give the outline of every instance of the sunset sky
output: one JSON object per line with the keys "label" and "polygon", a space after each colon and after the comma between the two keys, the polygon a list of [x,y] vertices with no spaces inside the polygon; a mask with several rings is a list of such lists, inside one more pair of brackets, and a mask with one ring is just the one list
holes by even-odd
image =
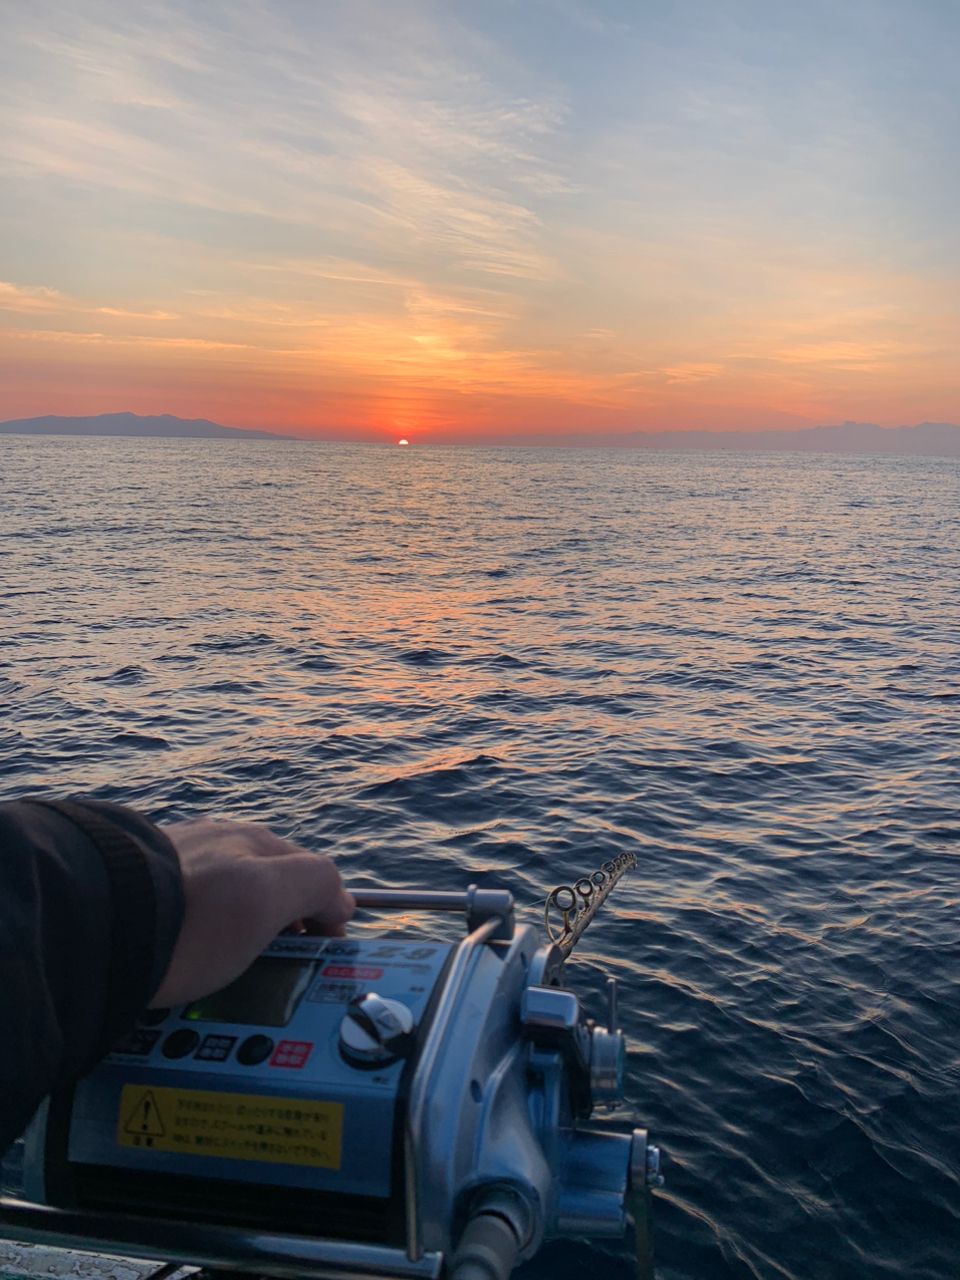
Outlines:
{"label": "sunset sky", "polygon": [[0,419],[52,413],[163,412],[328,438],[446,440],[609,431],[794,427],[854,419],[890,424],[960,420],[960,4],[955,0],[330,0],[67,0],[5,0],[0,66]]}

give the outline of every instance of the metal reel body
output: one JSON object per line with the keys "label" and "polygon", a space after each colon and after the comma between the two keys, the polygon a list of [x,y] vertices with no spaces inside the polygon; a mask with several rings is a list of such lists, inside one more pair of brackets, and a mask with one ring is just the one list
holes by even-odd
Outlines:
{"label": "metal reel body", "polygon": [[[115,1055],[93,1073],[102,1081],[77,1089],[80,1112],[64,1112],[57,1141],[44,1109],[32,1131],[26,1166],[35,1204],[0,1202],[0,1236],[43,1241],[53,1235],[81,1250],[85,1238],[115,1256],[150,1257],[285,1278],[458,1276],[458,1259],[478,1222],[492,1223],[510,1240],[498,1276],[535,1254],[545,1240],[566,1236],[623,1238],[633,1220],[644,1243],[650,1185],[657,1185],[656,1153],[641,1130],[587,1124],[596,1106],[619,1102],[624,1041],[617,1026],[613,979],[606,1027],[586,1019],[575,993],[563,986],[565,949],[554,941],[542,946],[533,927],[513,925],[510,895],[419,895],[385,890],[369,906],[467,907],[468,933],[457,945],[388,942],[387,960],[382,939],[337,944],[284,940],[313,975],[295,1012],[300,1040],[315,1042],[307,1069],[271,1059],[246,1068],[245,1080],[284,1078],[308,1100],[291,1106],[342,1109],[345,1135],[357,1134],[358,1142],[345,1142],[339,1167],[290,1170],[283,1163],[232,1162],[264,1203],[259,1226],[242,1211],[206,1218],[202,1196],[209,1187],[212,1207],[233,1202],[230,1162],[204,1164],[206,1183],[186,1177],[200,1195],[184,1215],[128,1197],[130,1167],[179,1168],[166,1136],[124,1137],[116,1105],[128,1078],[147,1082],[153,1102],[167,1108],[173,1095],[168,1086],[182,1059],[162,1060],[162,1040],[151,1050],[152,1069]],[[101,1158],[112,1177],[112,1204],[87,1207],[49,1195],[47,1153],[60,1145],[61,1159]],[[233,1065],[190,1066],[181,1101],[192,1106],[213,1088],[235,1129],[248,1102]],[[395,1206],[399,1217],[394,1238],[372,1236],[357,1220],[370,1196],[369,1225],[381,1231],[384,1206]],[[331,985],[370,979],[347,1006],[324,1003]],[[286,1207],[295,1192],[314,1225],[305,1235]],[[91,1111],[100,1095],[111,1100],[110,1124]],[[393,1151],[388,1174],[383,1151]],[[392,1121],[383,1109],[392,1098]]]}

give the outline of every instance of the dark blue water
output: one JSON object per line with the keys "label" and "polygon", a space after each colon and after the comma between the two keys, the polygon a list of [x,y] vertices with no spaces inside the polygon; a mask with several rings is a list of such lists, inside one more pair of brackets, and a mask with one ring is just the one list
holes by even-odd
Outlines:
{"label": "dark blue water", "polygon": [[[525,903],[625,848],[640,862],[588,935],[572,977],[597,1001],[607,972],[622,978],[624,1023],[631,1039],[630,1104],[667,1151],[668,1188],[658,1197],[658,1251],[662,1280],[947,1280],[960,1274],[960,475],[957,460],[499,450],[430,450],[249,442],[122,441],[0,438],[0,789],[79,791],[140,806],[161,820],[210,813],[259,820],[337,858],[349,883],[442,887],[478,880],[510,886]],[[552,1251],[554,1275],[630,1275],[623,1255],[575,1246]]]}

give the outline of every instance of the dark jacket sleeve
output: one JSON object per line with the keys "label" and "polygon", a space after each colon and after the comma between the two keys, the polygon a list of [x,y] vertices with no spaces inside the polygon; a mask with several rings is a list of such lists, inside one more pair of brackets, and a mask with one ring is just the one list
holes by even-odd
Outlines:
{"label": "dark jacket sleeve", "polygon": [[183,894],[178,858],[168,838],[145,818],[122,806],[86,800],[59,801],[32,799],[0,805],[0,1152],[22,1131],[42,1097],[90,1068],[147,1005],[165,973],[182,922]]}

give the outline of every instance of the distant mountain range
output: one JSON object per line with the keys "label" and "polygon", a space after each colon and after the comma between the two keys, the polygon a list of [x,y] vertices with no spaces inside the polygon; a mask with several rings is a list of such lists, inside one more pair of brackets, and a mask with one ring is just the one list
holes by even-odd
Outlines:
{"label": "distant mountain range", "polygon": [[[842,424],[798,429],[776,429],[753,432],[743,431],[677,431],[614,433],[570,436],[563,443],[584,446],[744,452],[805,452],[854,454],[960,456],[960,425],[945,423],[922,423],[917,425],[886,428],[873,424],[848,421]],[[534,445],[532,437],[521,442]]]}
{"label": "distant mountain range", "polygon": [[[523,446],[554,446],[748,452],[816,452],[879,455],[916,455],[960,457],[960,424],[928,423],[886,429],[875,424],[847,422],[837,425],[798,429],[759,431],[677,431],[575,434],[560,436],[515,436],[485,439],[482,443]],[[0,422],[0,434],[237,439],[292,439],[278,433],[231,428],[204,419],[186,420],[170,415],[142,416],[128,412],[85,417],[48,416]]]}
{"label": "distant mountain range", "polygon": [[0,422],[0,433],[10,434],[86,436],[260,439],[289,439],[274,433],[227,427],[204,419],[186,420],[170,415],[143,416],[132,413],[117,413],[85,417],[48,416]]}

